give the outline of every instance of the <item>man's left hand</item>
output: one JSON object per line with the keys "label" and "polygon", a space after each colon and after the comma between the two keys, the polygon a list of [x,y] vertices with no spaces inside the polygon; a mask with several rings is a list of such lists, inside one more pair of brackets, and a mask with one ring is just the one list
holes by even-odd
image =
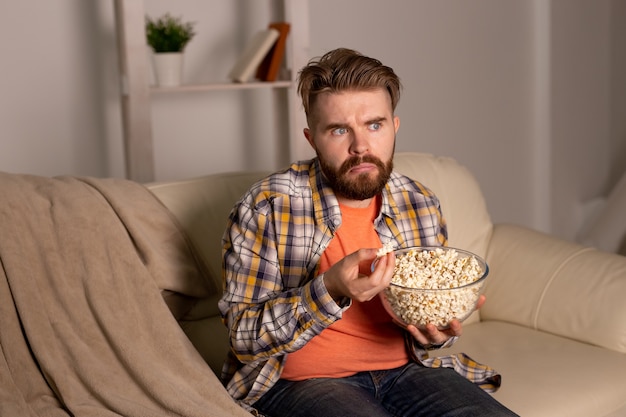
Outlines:
{"label": "man's left hand", "polygon": [[[407,331],[415,338],[417,342],[423,346],[437,345],[441,345],[448,341],[451,338],[457,336],[461,336],[462,332],[462,325],[456,318],[450,322],[448,329],[439,330],[434,324],[427,324],[424,329],[419,329],[413,325],[407,326]],[[484,295],[481,295],[477,303],[476,310],[482,307],[486,299]]]}

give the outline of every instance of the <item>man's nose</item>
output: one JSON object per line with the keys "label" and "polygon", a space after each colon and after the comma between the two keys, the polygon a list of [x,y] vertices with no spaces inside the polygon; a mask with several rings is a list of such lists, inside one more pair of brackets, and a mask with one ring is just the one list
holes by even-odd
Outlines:
{"label": "man's nose", "polygon": [[351,153],[359,155],[366,153],[369,149],[369,143],[365,133],[356,131],[353,131],[352,133],[351,150],[350,148]]}

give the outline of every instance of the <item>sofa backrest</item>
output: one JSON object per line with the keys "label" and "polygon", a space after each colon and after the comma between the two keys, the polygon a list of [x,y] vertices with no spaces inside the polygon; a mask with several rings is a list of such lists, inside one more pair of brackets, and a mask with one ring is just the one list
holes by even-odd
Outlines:
{"label": "sofa backrest", "polygon": [[453,158],[436,156],[430,154],[413,152],[398,152],[394,159],[394,168],[401,173],[420,182],[429,188],[439,197],[444,217],[448,223],[449,246],[464,249],[485,257],[493,227],[480,186],[471,172]]}
{"label": "sofa backrest", "polygon": [[[217,303],[222,289],[221,274],[221,239],[230,211],[235,203],[254,182],[268,174],[267,172],[233,173],[216,174],[180,181],[148,184],[148,188],[167,206],[187,232],[201,259],[207,264],[214,290],[210,297],[197,304],[181,322],[184,330],[213,369],[218,373],[227,349],[226,331],[219,318]],[[439,196],[449,229],[449,245],[472,251],[485,257],[488,242],[491,235],[492,225],[478,184],[468,170],[451,158],[444,158],[422,153],[397,153],[394,160],[395,168],[400,172],[423,183]]]}

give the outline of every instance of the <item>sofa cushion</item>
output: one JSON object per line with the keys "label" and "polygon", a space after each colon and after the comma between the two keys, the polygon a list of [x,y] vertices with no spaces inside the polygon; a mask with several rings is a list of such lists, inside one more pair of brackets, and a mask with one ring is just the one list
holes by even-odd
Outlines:
{"label": "sofa cushion", "polygon": [[487,320],[465,326],[463,335],[455,345],[444,353],[464,352],[477,361],[493,366],[502,376],[502,386],[493,396],[521,416],[544,417],[564,416],[572,417],[604,416],[619,411],[626,412],[626,385],[623,381],[626,370],[626,355],[559,336],[504,322]]}
{"label": "sofa cushion", "polygon": [[623,299],[626,292],[626,263],[623,256],[599,251],[518,226],[501,224],[495,227],[487,258],[491,263],[491,277],[486,286],[487,302],[481,310],[481,318],[488,320],[498,320],[510,322],[614,350],[626,354],[626,304]]}

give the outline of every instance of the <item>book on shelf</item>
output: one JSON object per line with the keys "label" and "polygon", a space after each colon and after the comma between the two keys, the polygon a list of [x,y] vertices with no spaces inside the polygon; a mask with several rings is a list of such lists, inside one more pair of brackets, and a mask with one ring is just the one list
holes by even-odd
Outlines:
{"label": "book on shelf", "polygon": [[262,81],[276,81],[285,54],[287,38],[290,30],[290,24],[286,22],[276,22],[270,24],[268,28],[278,30],[280,34],[277,40],[266,55],[257,69],[256,78]]}
{"label": "book on shelf", "polygon": [[271,28],[257,32],[250,40],[234,65],[229,74],[229,78],[236,82],[244,83],[249,80],[264,58],[268,53],[279,37],[280,33],[277,29]]}

